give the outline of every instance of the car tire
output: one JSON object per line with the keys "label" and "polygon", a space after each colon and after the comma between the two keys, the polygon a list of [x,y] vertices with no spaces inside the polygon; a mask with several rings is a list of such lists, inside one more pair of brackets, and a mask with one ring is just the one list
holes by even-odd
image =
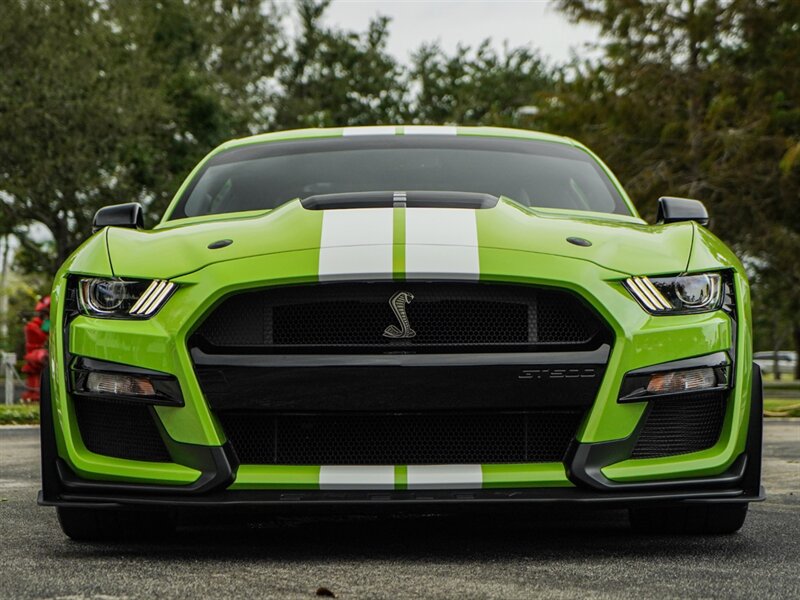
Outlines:
{"label": "car tire", "polygon": [[97,509],[81,507],[57,507],[57,514],[59,523],[64,534],[76,541],[118,541],[144,539],[154,539],[168,535],[175,531],[175,518],[167,511],[138,511],[119,509]]}
{"label": "car tire", "polygon": [[738,531],[743,525],[747,515],[748,503],[719,503],[717,504],[667,506],[658,507],[630,508],[629,513],[631,526],[636,531],[644,533],[677,534],[732,534]]}

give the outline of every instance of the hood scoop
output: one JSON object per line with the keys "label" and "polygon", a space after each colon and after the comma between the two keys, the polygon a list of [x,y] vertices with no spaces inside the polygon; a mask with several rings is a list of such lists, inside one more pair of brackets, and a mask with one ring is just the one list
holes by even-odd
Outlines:
{"label": "hood scoop", "polygon": [[326,210],[372,208],[443,208],[468,209],[487,209],[494,208],[499,201],[498,197],[488,194],[453,191],[370,191],[364,192],[341,193],[314,195],[300,200],[302,207],[308,210]]}

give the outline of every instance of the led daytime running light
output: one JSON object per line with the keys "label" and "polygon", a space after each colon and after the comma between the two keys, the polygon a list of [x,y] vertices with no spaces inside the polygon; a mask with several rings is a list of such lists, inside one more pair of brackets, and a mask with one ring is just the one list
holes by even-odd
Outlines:
{"label": "led daytime running light", "polygon": [[171,293],[175,289],[175,284],[167,281],[159,280],[154,280],[148,287],[139,299],[130,309],[129,314],[136,316],[149,316],[156,312],[156,311]]}
{"label": "led daytime running light", "polygon": [[709,273],[686,274],[674,276],[633,276],[624,281],[624,286],[646,311],[651,314],[662,315],[694,314],[713,311],[719,309],[724,299],[724,283],[721,273]]}
{"label": "led daytime running light", "polygon": [[671,310],[673,306],[653,284],[648,277],[633,277],[628,280],[629,287],[636,297],[652,311],[658,312]]}

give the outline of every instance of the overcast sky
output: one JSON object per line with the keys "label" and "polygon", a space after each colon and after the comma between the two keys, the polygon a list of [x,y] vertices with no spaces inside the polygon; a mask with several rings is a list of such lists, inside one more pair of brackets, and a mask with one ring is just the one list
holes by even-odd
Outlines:
{"label": "overcast sky", "polygon": [[381,0],[335,0],[327,12],[327,23],[351,30],[363,31],[372,17],[380,14],[391,17],[389,51],[399,59],[407,61],[411,53],[424,42],[437,41],[451,53],[459,43],[473,46],[490,36],[499,49],[506,39],[511,46],[529,46],[539,49],[554,61],[561,62],[568,60],[572,48],[585,55],[584,44],[597,40],[597,31],[594,27],[572,24],[553,6],[551,0]]}

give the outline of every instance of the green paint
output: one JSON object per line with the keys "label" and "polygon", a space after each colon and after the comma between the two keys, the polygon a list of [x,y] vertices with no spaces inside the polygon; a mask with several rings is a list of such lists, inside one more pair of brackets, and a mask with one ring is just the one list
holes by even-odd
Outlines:
{"label": "green paint", "polygon": [[499,464],[483,465],[482,469],[483,475],[483,488],[519,488],[542,487],[571,487],[572,483],[567,478],[563,463],[538,463],[536,464]]}
{"label": "green paint", "polygon": [[240,465],[236,480],[229,489],[317,489],[319,485],[320,466],[252,465]]}
{"label": "green paint", "polygon": [[394,467],[395,471],[395,489],[402,490],[407,489],[408,485],[407,474],[407,466],[403,465],[398,465]]}
{"label": "green paint", "polygon": [[405,279],[406,218],[406,208],[393,208],[393,267],[394,279],[399,280]]}

